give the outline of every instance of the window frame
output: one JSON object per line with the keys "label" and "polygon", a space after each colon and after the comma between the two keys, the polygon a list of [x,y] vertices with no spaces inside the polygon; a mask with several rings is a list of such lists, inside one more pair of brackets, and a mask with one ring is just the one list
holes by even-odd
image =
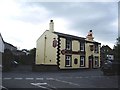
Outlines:
{"label": "window frame", "polygon": [[[66,39],[66,50],[72,50],[72,40],[70,39]],[[68,47],[69,45],[69,49]]]}
{"label": "window frame", "polygon": [[84,42],[80,42],[80,51],[85,51],[85,43]]}
{"label": "window frame", "polygon": [[[70,55],[66,55],[65,58],[65,67],[71,67],[72,63],[72,56]],[[67,65],[67,61],[69,61],[69,65]],[[69,59],[66,58],[69,57]]]}
{"label": "window frame", "polygon": [[99,46],[98,45],[94,45],[94,51],[95,53],[99,53]]}
{"label": "window frame", "polygon": [[[80,67],[85,67],[85,60],[85,56],[80,56]],[[81,64],[82,61],[83,64]],[[83,57],[84,59],[82,59]]]}

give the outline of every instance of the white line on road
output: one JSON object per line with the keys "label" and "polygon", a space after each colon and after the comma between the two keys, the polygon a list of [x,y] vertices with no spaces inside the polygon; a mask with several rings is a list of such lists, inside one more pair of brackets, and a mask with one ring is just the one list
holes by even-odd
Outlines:
{"label": "white line on road", "polygon": [[48,83],[30,83],[33,85],[37,85],[35,86],[40,85],[46,85]]}
{"label": "white line on road", "polygon": [[36,78],[36,80],[43,80],[43,78]]}
{"label": "white line on road", "polygon": [[53,79],[56,81],[65,83],[77,86],[81,86],[78,84],[70,82],[57,79]]}
{"label": "white line on road", "polygon": [[77,78],[84,78],[82,77],[74,77]]}
{"label": "white line on road", "polygon": [[24,78],[13,78],[17,80],[22,80]]}
{"label": "white line on road", "polygon": [[24,78],[27,80],[33,80],[35,78]]}
{"label": "white line on road", "polygon": [[9,80],[13,78],[11,78],[4,78],[2,79]]}
{"label": "white line on road", "polygon": [[53,88],[55,89],[57,88],[49,84],[47,84],[48,86]]}
{"label": "white line on road", "polygon": [[44,86],[40,86],[43,85],[47,85],[47,83],[29,83],[32,85],[42,88],[49,90],[54,90],[49,88],[48,88]]}
{"label": "white line on road", "polygon": [[6,87],[2,86],[0,86],[1,87],[1,90],[3,89],[4,90],[4,89],[7,90],[8,90]]}
{"label": "white line on road", "polygon": [[54,78],[46,78],[46,80],[54,80]]}

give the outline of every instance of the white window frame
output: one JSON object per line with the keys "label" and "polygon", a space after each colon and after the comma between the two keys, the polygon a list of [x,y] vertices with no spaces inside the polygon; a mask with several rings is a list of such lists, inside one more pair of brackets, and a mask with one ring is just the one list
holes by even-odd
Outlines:
{"label": "white window frame", "polygon": [[[85,65],[85,56],[80,56],[80,67],[84,67]],[[81,64],[81,60],[82,62],[84,64]]]}
{"label": "white window frame", "polygon": [[65,58],[66,61],[64,62],[67,62],[68,60],[69,64],[67,65],[67,63],[65,63],[65,66],[70,66],[71,66],[71,60],[72,62],[71,57],[70,55],[66,55],[66,60]]}
{"label": "white window frame", "polygon": [[66,50],[71,50],[72,46],[72,41],[68,39],[69,40],[65,39],[67,40],[66,43]]}
{"label": "white window frame", "polygon": [[81,42],[80,45],[80,51],[84,51],[85,49],[85,44]]}

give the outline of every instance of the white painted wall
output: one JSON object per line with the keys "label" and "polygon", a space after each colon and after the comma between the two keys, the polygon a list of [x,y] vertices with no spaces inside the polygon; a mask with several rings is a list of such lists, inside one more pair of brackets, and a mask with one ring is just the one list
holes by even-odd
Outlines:
{"label": "white painted wall", "polygon": [[4,53],[4,43],[0,34],[0,52]]}

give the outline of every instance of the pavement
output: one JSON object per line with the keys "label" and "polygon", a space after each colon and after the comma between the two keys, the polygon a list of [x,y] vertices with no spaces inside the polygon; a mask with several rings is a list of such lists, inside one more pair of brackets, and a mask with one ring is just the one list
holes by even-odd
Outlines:
{"label": "pavement", "polygon": [[19,88],[22,89],[35,89],[52,90],[66,89],[71,88],[75,89],[86,88],[102,88],[100,89],[107,88],[118,88],[119,84],[118,82],[119,76],[104,76],[101,70],[99,69],[76,70],[67,70],[61,71],[37,72],[32,72],[31,67],[32,66],[21,66],[17,68],[14,68],[14,70],[10,72],[3,72],[2,74],[2,78],[1,77],[0,79],[2,79],[2,87],[3,86],[9,89],[13,88],[11,89],[14,90]]}

